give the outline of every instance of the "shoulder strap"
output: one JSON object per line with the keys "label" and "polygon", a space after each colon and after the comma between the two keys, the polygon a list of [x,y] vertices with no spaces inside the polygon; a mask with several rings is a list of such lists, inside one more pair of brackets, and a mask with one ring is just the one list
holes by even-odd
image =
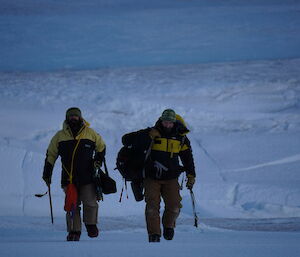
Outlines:
{"label": "shoulder strap", "polygon": [[152,149],[153,143],[154,145],[154,140],[152,139],[149,147],[146,153],[144,163],[142,172],[143,176],[144,179],[145,177],[145,166],[146,162],[148,159],[150,155]]}

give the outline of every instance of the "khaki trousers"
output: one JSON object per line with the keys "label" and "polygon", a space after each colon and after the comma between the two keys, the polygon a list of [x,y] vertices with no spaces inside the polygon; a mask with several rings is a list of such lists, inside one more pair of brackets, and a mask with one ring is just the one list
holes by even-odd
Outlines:
{"label": "khaki trousers", "polygon": [[86,224],[97,224],[98,216],[98,205],[96,197],[95,187],[94,184],[88,184],[82,186],[78,188],[78,203],[77,208],[72,218],[71,213],[67,212],[66,214],[67,230],[68,232],[73,231],[81,231],[81,212],[80,214],[81,208],[80,206],[82,202],[83,208],[83,222]]}
{"label": "khaki trousers", "polygon": [[175,228],[176,220],[179,215],[181,206],[181,201],[182,199],[179,193],[180,187],[177,179],[167,180],[155,180],[147,178],[144,181],[146,207],[145,212],[147,227],[148,235],[155,234],[161,235],[160,218],[160,205],[161,197],[163,198],[165,205],[164,212],[162,218],[162,223],[164,227],[171,228]]}

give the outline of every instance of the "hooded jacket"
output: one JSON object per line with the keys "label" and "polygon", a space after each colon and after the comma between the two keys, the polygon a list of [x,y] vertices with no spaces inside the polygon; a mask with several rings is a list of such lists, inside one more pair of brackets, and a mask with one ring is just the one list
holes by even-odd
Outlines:
{"label": "hooded jacket", "polygon": [[[122,137],[122,145],[135,149],[137,159],[145,160],[147,151],[151,147],[150,155],[145,164],[145,177],[149,177],[154,179],[163,180],[178,178],[181,172],[185,171],[187,175],[191,175],[196,176],[192,151],[189,139],[186,136],[189,131],[186,127],[181,117],[179,116],[172,129],[168,134],[164,129],[160,120],[158,120],[153,128],[157,129],[160,133],[161,137],[157,137],[152,141],[149,135],[149,133],[152,128],[148,128],[127,134]],[[179,159],[180,158],[183,166],[180,165]]]}
{"label": "hooded jacket", "polygon": [[59,155],[61,158],[62,167],[61,184],[63,186],[73,183],[78,186],[92,183],[93,180],[94,160],[102,162],[105,152],[105,144],[100,135],[90,128],[88,123],[84,121],[81,128],[75,137],[73,135],[70,127],[65,120],[62,130],[58,131],[52,139],[47,150],[43,175],[45,177],[51,178],[54,165]]}
{"label": "hooded jacket", "polygon": [[[192,175],[196,177],[193,157],[192,150],[189,139],[185,136],[189,133],[189,131],[182,120],[178,120],[174,123],[174,127],[169,131],[167,131],[163,128],[161,120],[158,120],[155,125],[154,128],[160,132],[161,137],[156,137],[153,141],[151,152],[148,164],[145,170],[148,177],[155,179],[164,180],[178,178],[182,171],[185,171],[187,175]],[[180,165],[179,158],[181,161],[183,166]]]}

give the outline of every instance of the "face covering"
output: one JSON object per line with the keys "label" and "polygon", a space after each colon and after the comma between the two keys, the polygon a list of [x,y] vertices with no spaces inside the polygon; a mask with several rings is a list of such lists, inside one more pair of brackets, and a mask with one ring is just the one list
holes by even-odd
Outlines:
{"label": "face covering", "polygon": [[71,129],[74,136],[76,136],[82,126],[82,122],[79,118],[79,120],[75,119],[69,119],[67,123],[68,123]]}
{"label": "face covering", "polygon": [[69,121],[68,119],[68,124],[72,127],[76,127],[80,125],[81,121],[76,119],[70,119]]}
{"label": "face covering", "polygon": [[170,134],[171,133],[173,128],[171,128],[163,127],[163,130],[165,134]]}

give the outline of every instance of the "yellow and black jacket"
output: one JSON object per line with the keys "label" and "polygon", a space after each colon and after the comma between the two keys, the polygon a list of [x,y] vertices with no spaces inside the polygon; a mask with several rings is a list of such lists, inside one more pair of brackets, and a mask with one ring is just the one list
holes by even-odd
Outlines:
{"label": "yellow and black jacket", "polygon": [[90,128],[88,123],[84,122],[80,130],[74,138],[70,127],[65,120],[62,130],[58,131],[52,139],[47,150],[43,175],[43,177],[51,178],[54,165],[59,155],[61,157],[62,169],[61,183],[63,187],[71,182],[77,185],[83,185],[92,183],[92,178],[94,166],[93,165],[95,160],[101,161],[105,153],[105,144],[100,135]]}
{"label": "yellow and black jacket", "polygon": [[[162,180],[177,178],[184,169],[187,175],[191,175],[196,176],[195,171],[193,156],[191,147],[190,142],[186,135],[189,131],[184,124],[184,123],[179,120],[176,121],[173,128],[170,132],[166,133],[163,128],[160,120],[158,120],[154,128],[156,128],[160,133],[162,137],[156,137],[154,140],[151,148],[150,161],[146,167],[145,171],[147,176],[151,178]],[[183,165],[183,168],[180,164],[179,157]]]}
{"label": "yellow and black jacket", "polygon": [[[195,176],[195,170],[193,156],[190,142],[186,135],[189,131],[186,127],[183,121],[177,120],[171,132],[165,133],[160,120],[158,120],[154,127],[156,129],[160,132],[161,136],[156,138],[152,141],[149,135],[149,133],[152,128],[148,128],[127,134],[122,137],[122,141],[125,146],[134,148],[136,153],[141,153],[136,155],[136,161],[144,161],[147,150],[151,145],[151,151],[150,156],[147,160],[145,166],[145,172],[144,176],[160,180],[165,180],[177,178],[183,170],[188,174]],[[179,158],[181,160],[183,167],[180,165]]]}

